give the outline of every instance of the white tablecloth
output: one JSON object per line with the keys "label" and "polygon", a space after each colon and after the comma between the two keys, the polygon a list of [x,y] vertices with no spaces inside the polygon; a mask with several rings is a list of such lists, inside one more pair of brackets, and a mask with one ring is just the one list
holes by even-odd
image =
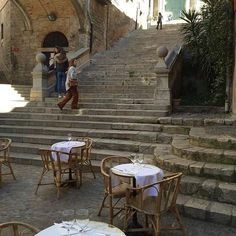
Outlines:
{"label": "white tablecloth", "polygon": [[[74,148],[79,148],[85,145],[85,142],[77,141],[61,141],[63,142],[58,142],[54,144],[51,146],[51,150],[59,151],[67,153],[70,153],[71,149]],[[69,155],[64,154],[63,153],[60,157],[61,160],[65,162],[67,162],[69,157]],[[56,154],[54,153],[53,152],[52,156],[55,161],[56,159]]]}
{"label": "white tablecloth", "polygon": [[[115,227],[102,222],[90,221],[88,227],[90,229],[85,232],[80,232],[76,233],[76,231],[71,231],[71,235],[76,236],[125,236],[125,234],[119,229]],[[34,236],[67,236],[67,230],[59,227],[58,225],[54,225],[50,227],[43,230]]]}
{"label": "white tablecloth", "polygon": [[[133,164],[129,163],[131,164],[124,164],[118,165],[114,167],[111,169],[113,173],[113,174],[126,177],[134,177],[136,181],[136,187],[141,187],[145,185],[151,184],[156,182],[162,180],[164,175],[162,170],[159,168],[155,166],[147,164],[143,164],[141,165],[137,164]],[[157,193],[156,189],[149,189],[145,194],[146,195],[150,195],[155,196],[158,194]],[[117,176],[112,179],[114,182],[118,181]]]}

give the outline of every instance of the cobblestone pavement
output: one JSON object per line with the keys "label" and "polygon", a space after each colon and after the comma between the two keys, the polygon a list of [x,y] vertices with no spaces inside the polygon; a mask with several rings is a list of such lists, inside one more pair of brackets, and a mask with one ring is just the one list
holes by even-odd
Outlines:
{"label": "cobblestone pavement", "polygon": [[[26,165],[18,165],[14,164],[13,166],[17,179],[15,182],[10,176],[3,176],[3,182],[0,188],[0,223],[8,221],[17,220],[29,223],[41,229],[43,229],[51,225],[55,222],[62,220],[63,211],[67,209],[88,208],[92,215],[91,219],[107,222],[107,216],[108,212],[105,210],[102,215],[102,217],[98,217],[97,214],[100,204],[103,198],[103,185],[101,176],[97,173],[97,177],[94,181],[91,174],[86,174],[84,178],[82,187],[80,189],[70,188],[65,188],[62,190],[61,199],[57,201],[55,188],[53,185],[43,186],[39,187],[38,195],[34,195],[34,193],[38,179],[41,173],[41,167]],[[232,228],[221,225],[185,218],[183,218],[189,236],[236,236],[236,228]],[[173,235],[182,235],[178,233],[166,233],[162,236]],[[120,227],[121,223],[118,220],[115,224]]]}

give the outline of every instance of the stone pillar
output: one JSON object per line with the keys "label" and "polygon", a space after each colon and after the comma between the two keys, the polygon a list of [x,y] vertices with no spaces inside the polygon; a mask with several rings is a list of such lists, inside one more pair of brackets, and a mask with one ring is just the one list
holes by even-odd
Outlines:
{"label": "stone pillar", "polygon": [[38,53],[36,56],[36,60],[37,64],[34,68],[32,72],[33,81],[33,85],[31,89],[30,96],[30,101],[44,101],[44,99],[47,95],[48,97],[48,67],[44,64],[46,60],[46,56],[42,53]]}
{"label": "stone pillar", "polygon": [[156,104],[158,105],[169,106],[171,107],[171,88],[169,82],[169,70],[165,62],[165,57],[166,57],[168,53],[168,49],[164,46],[159,46],[161,47],[157,48],[157,54],[159,58],[159,60],[156,66],[155,65],[156,79],[156,86],[154,94],[154,99]]}

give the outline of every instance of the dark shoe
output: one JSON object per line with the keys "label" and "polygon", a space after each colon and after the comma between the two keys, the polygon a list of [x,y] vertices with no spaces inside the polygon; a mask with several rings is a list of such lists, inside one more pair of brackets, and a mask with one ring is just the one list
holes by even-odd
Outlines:
{"label": "dark shoe", "polygon": [[58,103],[57,105],[62,112],[63,109]]}

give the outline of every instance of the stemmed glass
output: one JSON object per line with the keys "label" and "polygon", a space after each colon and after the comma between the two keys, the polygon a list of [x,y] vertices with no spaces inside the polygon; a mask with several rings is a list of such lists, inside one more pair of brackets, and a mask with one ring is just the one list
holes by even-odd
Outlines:
{"label": "stemmed glass", "polygon": [[130,159],[134,165],[137,163],[137,156],[134,152],[133,154],[130,154]]}
{"label": "stemmed glass", "polygon": [[67,230],[67,235],[70,235],[71,230],[75,224],[76,223],[75,214],[76,211],[74,210],[64,210],[62,213],[64,219],[68,220],[66,221],[62,221],[63,227],[64,228]]}
{"label": "stemmed glass", "polygon": [[89,210],[87,209],[80,209],[76,211],[76,223],[79,227],[80,228],[79,232],[84,232],[88,229],[89,219]]}
{"label": "stemmed glass", "polygon": [[71,141],[72,139],[72,134],[70,133],[67,134],[68,141]]}
{"label": "stemmed glass", "polygon": [[144,158],[143,154],[139,154],[137,160],[140,165],[143,163],[144,159]]}

